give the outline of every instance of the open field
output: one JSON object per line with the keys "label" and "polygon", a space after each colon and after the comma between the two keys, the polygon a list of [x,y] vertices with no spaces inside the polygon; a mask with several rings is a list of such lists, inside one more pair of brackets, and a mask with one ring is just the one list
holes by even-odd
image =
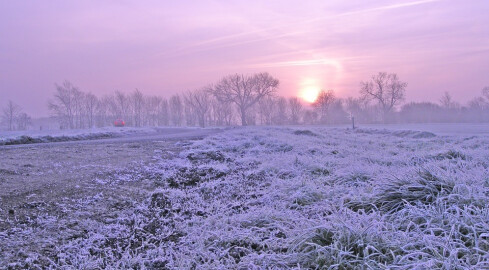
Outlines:
{"label": "open field", "polygon": [[0,145],[17,145],[41,143],[63,142],[82,141],[104,139],[112,139],[119,140],[122,138],[131,140],[131,138],[150,137],[157,137],[164,133],[167,138],[169,134],[178,134],[180,137],[182,133],[193,132],[197,132],[198,128],[156,127],[134,128],[136,127],[104,127],[102,128],[85,129],[63,130],[37,130],[15,131],[0,131]]}
{"label": "open field", "polygon": [[363,127],[359,129],[308,127],[254,127],[191,133],[169,137],[155,135],[120,139],[0,147],[0,255],[0,269],[39,269],[52,268],[75,269],[320,269],[471,269],[489,269],[489,141],[483,126],[476,132],[451,134],[423,129],[408,131],[395,128],[381,129]]}

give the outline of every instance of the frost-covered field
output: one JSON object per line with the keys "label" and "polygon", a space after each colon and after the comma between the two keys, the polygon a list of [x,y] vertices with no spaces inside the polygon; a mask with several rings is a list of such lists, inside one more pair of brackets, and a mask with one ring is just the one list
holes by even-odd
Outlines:
{"label": "frost-covered field", "polygon": [[376,129],[401,130],[409,130],[426,131],[435,133],[439,135],[489,135],[489,123],[442,123],[416,124],[412,124],[390,124],[386,125],[374,124],[360,125],[365,128]]}
{"label": "frost-covered field", "polygon": [[[127,169],[89,175],[87,188],[100,188],[104,191],[64,198],[53,204],[30,203],[25,206],[37,211],[20,222],[14,213],[1,221],[0,244],[4,268],[123,269],[356,269],[489,269],[489,138],[483,135],[467,136],[441,136],[428,132],[364,129],[353,130],[311,127],[303,128],[279,128],[249,127],[225,131],[198,141],[174,143],[170,152],[168,146],[156,144],[146,153],[152,157]],[[122,196],[113,196],[121,189],[128,190]],[[24,245],[29,240],[36,248]]]}
{"label": "frost-covered field", "polygon": [[36,131],[32,130],[24,131],[0,131],[0,145],[14,145],[19,144],[42,143],[86,140],[108,138],[118,137],[137,134],[151,134],[156,132],[157,128],[140,128],[126,127],[122,128],[118,127],[106,127],[102,128],[87,129],[73,130],[42,130]]}

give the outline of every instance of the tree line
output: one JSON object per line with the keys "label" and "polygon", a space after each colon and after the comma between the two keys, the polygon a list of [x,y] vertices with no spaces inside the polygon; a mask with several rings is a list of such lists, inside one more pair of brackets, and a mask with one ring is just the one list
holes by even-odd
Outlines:
{"label": "tree line", "polygon": [[256,124],[254,108],[265,99],[274,100],[279,81],[266,73],[260,73],[251,75],[230,75],[224,78],[216,84],[174,95],[167,98],[151,95],[144,95],[138,88],[128,94],[118,91],[108,95],[98,97],[90,93],[85,93],[68,81],[56,86],[56,90],[53,96],[49,101],[48,106],[53,115],[59,122],[61,128],[82,128],[99,127],[111,125],[115,119],[123,119],[127,125],[138,127],[143,126],[197,126],[204,127],[209,125],[216,126],[234,125],[238,122],[243,125]]}
{"label": "tree line", "polygon": [[[146,95],[138,89],[128,93],[119,91],[99,97],[89,92],[84,92],[68,81],[55,85],[55,91],[48,103],[48,108],[62,129],[76,129],[109,126],[117,119],[123,119],[127,125],[136,127],[147,126],[220,126],[239,125],[334,124],[348,123],[353,116],[358,123],[405,123],[428,122],[489,122],[489,87],[483,88],[481,96],[475,98],[463,106],[455,101],[449,93],[445,93],[437,103],[429,102],[412,102],[402,105],[408,84],[400,80],[396,73],[381,72],[360,83],[359,97],[338,98],[333,90],[321,91],[315,102],[307,106],[297,97],[286,98],[276,94],[280,81],[267,73],[258,73],[249,75],[235,74],[226,76],[214,84],[180,94],[173,95],[168,98],[154,95]],[[3,110],[3,121],[9,129],[25,129],[31,121],[29,116],[17,105],[10,101]]]}
{"label": "tree line", "polygon": [[2,110],[2,114],[0,118],[5,125],[9,131],[16,130],[26,130],[31,124],[31,117],[27,113],[23,112],[23,108],[12,101],[10,99]]}

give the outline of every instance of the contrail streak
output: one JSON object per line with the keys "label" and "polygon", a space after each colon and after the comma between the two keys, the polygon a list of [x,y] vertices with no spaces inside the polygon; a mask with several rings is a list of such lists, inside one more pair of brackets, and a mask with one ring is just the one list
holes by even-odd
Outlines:
{"label": "contrail streak", "polygon": [[[163,55],[168,56],[179,56],[204,51],[237,46],[245,44],[285,37],[305,33],[308,31],[297,31],[290,33],[284,33],[284,29],[317,22],[330,19],[368,13],[385,10],[389,10],[409,7],[419,5],[442,1],[444,0],[421,0],[406,3],[402,3],[383,6],[347,12],[339,14],[305,20],[291,24],[272,27],[234,34],[218,37],[195,43],[172,52],[168,52]],[[265,35],[260,38],[249,39],[240,41],[233,41],[234,39],[251,36],[253,35]],[[282,33],[270,35],[269,32],[276,30],[282,30]]]}

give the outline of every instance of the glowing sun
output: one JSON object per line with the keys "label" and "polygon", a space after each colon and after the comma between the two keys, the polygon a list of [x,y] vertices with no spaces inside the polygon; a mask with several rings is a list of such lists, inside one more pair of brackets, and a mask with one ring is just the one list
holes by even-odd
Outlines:
{"label": "glowing sun", "polygon": [[299,96],[305,101],[311,103],[315,102],[320,92],[320,88],[315,86],[306,86],[308,87],[304,87],[300,92]]}

